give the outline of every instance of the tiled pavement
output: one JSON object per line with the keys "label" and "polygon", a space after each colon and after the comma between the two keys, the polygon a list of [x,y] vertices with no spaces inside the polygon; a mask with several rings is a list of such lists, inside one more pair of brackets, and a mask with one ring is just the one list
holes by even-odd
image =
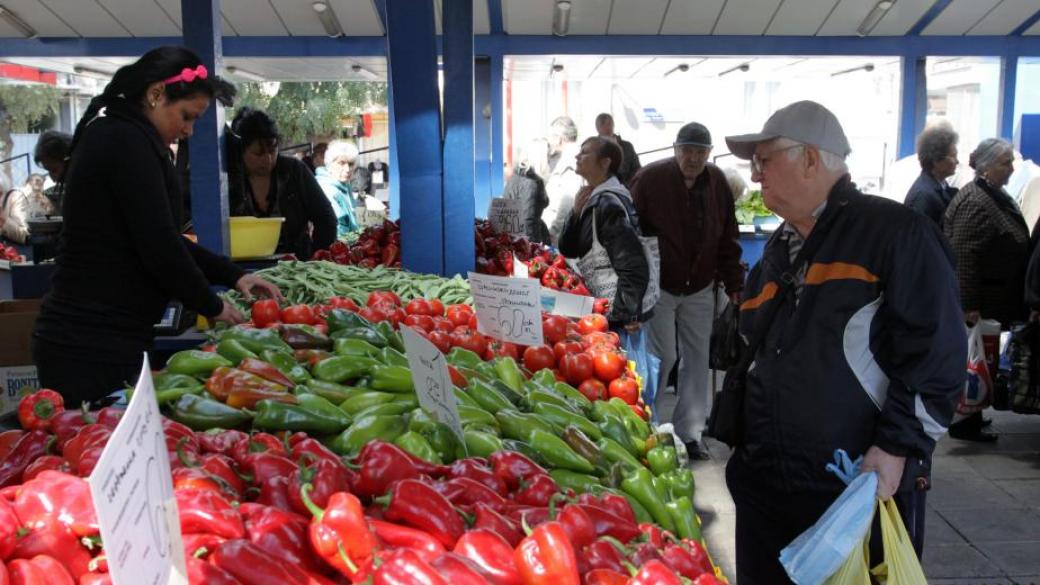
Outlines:
{"label": "tiled pavement", "polygon": [[[1040,417],[988,411],[985,416],[994,418],[993,429],[1002,436],[996,444],[978,444],[943,438],[937,447],[933,464],[933,487],[927,498],[926,541],[923,565],[930,584],[939,585],[1040,585]],[[732,580],[735,573],[734,532],[734,507],[725,485],[724,468],[729,450],[725,445],[709,440],[710,461],[692,463],[697,483],[696,506],[704,524],[703,531],[714,559]],[[662,415],[668,415],[674,407],[675,395],[666,392],[659,400]]]}

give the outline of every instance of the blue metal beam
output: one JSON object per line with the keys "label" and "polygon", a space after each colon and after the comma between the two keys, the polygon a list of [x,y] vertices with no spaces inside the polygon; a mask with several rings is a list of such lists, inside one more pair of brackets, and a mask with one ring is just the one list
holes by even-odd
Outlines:
{"label": "blue metal beam", "polygon": [[952,0],[936,0],[933,4],[910,30],[907,34],[917,36],[921,35],[922,31],[934,21],[952,2]]}
{"label": "blue metal beam", "polygon": [[1027,19],[1010,33],[1011,36],[1021,36],[1034,25],[1038,22],[1040,22],[1040,9],[1036,13]]}
{"label": "blue metal beam", "polygon": [[386,27],[386,0],[373,0],[373,3],[382,25],[384,33],[385,35]]}
{"label": "blue metal beam", "polygon": [[998,110],[998,125],[999,135],[1009,141],[1013,140],[1015,121],[1014,117],[1017,79],[1018,57],[1014,56],[1006,56],[1001,59],[1000,84],[1000,100]]}
{"label": "blue metal beam", "polygon": [[914,154],[916,147],[916,137],[924,126],[927,110],[926,58],[922,57],[907,56],[902,59],[902,77],[898,153],[899,159]]}
{"label": "blue metal beam", "polygon": [[[212,104],[197,122],[189,143],[192,220],[199,244],[219,254],[227,254],[229,246],[228,229],[228,186],[224,152],[224,108],[217,104]],[[206,67],[212,72],[222,69],[222,22],[220,0],[182,0],[183,30],[183,44],[197,53]]]}
{"label": "blue metal beam", "polygon": [[500,35],[505,33],[504,28],[504,22],[502,8],[502,0],[487,0],[488,6],[490,29],[491,35]]}
{"label": "blue metal beam", "polygon": [[[227,36],[223,38],[223,49],[225,57],[332,57],[347,56],[362,57],[386,55],[385,38],[381,36],[365,37],[343,37],[339,38],[300,36],[256,37]],[[4,57],[137,57],[151,49],[159,46],[184,44],[182,37],[123,37],[77,38],[44,37],[33,39],[0,38],[0,54]]]}
{"label": "blue metal beam", "polygon": [[[504,141],[503,122],[505,114],[504,109],[503,89],[504,79],[504,60],[501,54],[490,56],[490,88],[491,122],[492,126],[491,139],[490,191],[492,196],[496,196],[504,190]],[[479,211],[482,215],[486,213],[487,205]]]}
{"label": "blue metal beam", "polygon": [[446,275],[460,274],[464,276],[475,267],[475,252],[473,235],[475,176],[474,117],[473,0],[443,0],[442,9],[444,65],[444,88],[443,201],[444,259]]}
{"label": "blue metal beam", "polygon": [[[493,195],[491,188],[491,170],[492,160],[499,157],[492,154],[491,139],[492,132],[490,111],[491,107],[491,66],[488,58],[477,58],[475,65],[475,99],[474,144],[476,168],[475,172],[474,205],[476,217],[484,217],[489,204],[490,199]],[[485,117],[485,107],[490,115]]]}

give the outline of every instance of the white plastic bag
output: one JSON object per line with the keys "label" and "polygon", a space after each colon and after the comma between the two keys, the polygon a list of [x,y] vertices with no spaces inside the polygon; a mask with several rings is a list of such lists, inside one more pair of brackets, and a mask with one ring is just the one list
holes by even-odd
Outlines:
{"label": "white plastic bag", "polygon": [[967,375],[964,391],[959,400],[954,422],[961,420],[967,416],[980,411],[991,404],[993,393],[993,378],[987,358],[985,343],[985,335],[990,334],[995,324],[998,336],[1000,324],[995,321],[989,320],[983,320],[968,329],[967,340],[968,346]]}

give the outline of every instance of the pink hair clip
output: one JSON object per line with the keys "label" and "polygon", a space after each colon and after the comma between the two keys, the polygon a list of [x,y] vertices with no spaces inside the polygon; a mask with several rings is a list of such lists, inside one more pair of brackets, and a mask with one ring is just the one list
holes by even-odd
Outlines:
{"label": "pink hair clip", "polygon": [[192,82],[196,79],[207,79],[208,75],[208,71],[204,65],[200,64],[195,69],[185,68],[178,74],[165,80],[164,83],[167,84],[175,83],[181,81],[188,83]]}

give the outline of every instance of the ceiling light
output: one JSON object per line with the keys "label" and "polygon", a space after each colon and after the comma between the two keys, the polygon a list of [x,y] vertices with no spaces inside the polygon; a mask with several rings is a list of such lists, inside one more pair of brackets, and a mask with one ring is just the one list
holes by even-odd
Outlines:
{"label": "ceiling light", "polygon": [[241,78],[258,83],[268,81],[263,77],[249,71],[243,70],[234,66],[227,66],[225,69],[229,75]]}
{"label": "ceiling light", "polygon": [[895,4],[895,0],[879,0],[867,15],[857,29],[857,34],[862,37],[869,35],[884,16]]}
{"label": "ceiling light", "polygon": [[682,63],[678,65],[667,71],[664,75],[666,77],[677,71],[685,73],[689,70],[690,66],[686,63]]}
{"label": "ceiling light", "polygon": [[570,18],[572,3],[568,0],[558,0],[555,5],[552,27],[553,34],[557,36],[566,36],[569,29]]}
{"label": "ceiling light", "polygon": [[0,17],[10,25],[19,31],[25,38],[34,38],[38,36],[37,31],[14,12],[4,6],[0,5]]}
{"label": "ceiling light", "polygon": [[874,63],[868,63],[863,65],[835,72],[831,74],[831,77],[839,76],[855,72],[860,71],[872,72],[875,68]]}
{"label": "ceiling light", "polygon": [[318,16],[321,23],[329,37],[338,37],[344,35],[342,27],[332,7],[326,2],[322,1],[312,3],[312,8]]}
{"label": "ceiling light", "polygon": [[750,68],[749,63],[743,63],[733,67],[729,69],[723,71],[718,74],[719,78],[735,71],[747,72]]}

